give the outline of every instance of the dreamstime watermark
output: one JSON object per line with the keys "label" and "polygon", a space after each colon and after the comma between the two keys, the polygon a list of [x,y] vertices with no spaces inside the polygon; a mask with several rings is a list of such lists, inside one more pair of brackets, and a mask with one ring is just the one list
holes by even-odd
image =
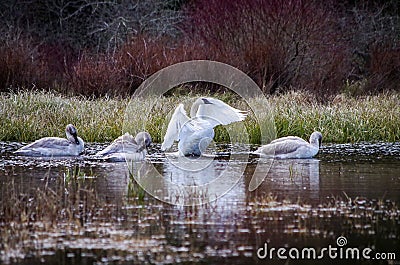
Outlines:
{"label": "dreamstime watermark", "polygon": [[368,247],[364,248],[350,247],[346,247],[347,243],[347,239],[343,236],[339,236],[336,241],[336,246],[329,245],[320,249],[319,250],[313,247],[308,247],[298,248],[294,247],[290,248],[282,247],[277,248],[275,247],[270,247],[267,242],[257,250],[257,257],[260,259],[267,259],[271,260],[277,258],[283,260],[291,259],[294,260],[302,260],[335,259],[368,260],[389,260],[391,261],[396,259],[396,253],[392,252],[386,253],[379,253]]}
{"label": "dreamstime watermark", "polygon": [[[230,125],[227,131],[231,140],[231,150],[229,161],[222,170],[212,157],[203,156],[199,158],[175,157],[166,156],[167,160],[162,170],[150,164],[135,165],[127,160],[129,171],[136,181],[146,192],[162,201],[177,205],[196,205],[210,202],[222,196],[231,190],[243,176],[246,168],[246,163],[240,163],[236,161],[247,161],[250,153],[249,146],[249,135],[243,122],[237,122]],[[260,128],[261,145],[276,135],[273,114],[267,100],[258,85],[248,76],[236,68],[220,62],[201,60],[194,60],[180,63],[164,68],[145,80],[135,92],[125,111],[123,127],[123,132],[134,133],[153,125],[149,123],[152,119],[151,114],[159,108],[164,108],[158,103],[169,90],[184,84],[192,82],[205,82],[221,85],[235,93],[246,105],[248,109],[241,109],[249,113]],[[263,181],[272,164],[272,159],[258,164],[247,187],[251,191],[255,190]],[[169,121],[168,115],[158,129],[164,134]],[[141,128],[132,128],[132,120],[141,121]],[[184,104],[186,107],[196,99],[185,99]],[[151,99],[143,102],[151,102],[145,106],[138,103],[142,99]],[[209,148],[216,150],[215,145],[211,140]],[[177,106],[172,106],[168,110],[171,114]],[[219,167],[217,171],[215,167]]]}

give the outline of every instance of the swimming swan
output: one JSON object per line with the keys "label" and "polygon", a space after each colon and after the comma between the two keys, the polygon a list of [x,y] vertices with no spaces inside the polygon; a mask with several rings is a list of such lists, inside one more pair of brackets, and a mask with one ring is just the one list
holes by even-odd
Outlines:
{"label": "swimming swan", "polygon": [[174,141],[178,141],[179,156],[184,156],[193,155],[198,156],[202,154],[208,146],[214,137],[214,127],[218,125],[227,125],[234,122],[242,121],[247,117],[247,112],[236,109],[217,99],[208,97],[203,97],[196,100],[192,105],[190,113],[191,118],[188,117],[184,108],[183,104],[179,104],[175,110],[168,125],[161,148],[162,152],[171,147]]}
{"label": "swimming swan", "polygon": [[152,141],[150,134],[146,132],[139,132],[135,138],[130,134],[126,133],[116,139],[107,147],[103,150],[97,153],[96,156],[100,156],[106,160],[115,161],[123,161],[127,160],[134,161],[139,161],[144,160],[147,152],[145,148],[149,147]]}
{"label": "swimming swan", "polygon": [[311,134],[310,138],[310,142],[308,142],[299,137],[295,136],[290,136],[279,138],[274,140],[270,143],[262,146],[257,149],[254,153],[263,156],[270,157],[274,157],[283,159],[300,158],[311,158],[317,154],[321,145],[322,138],[322,134],[316,131]]}
{"label": "swimming swan", "polygon": [[42,138],[34,142],[15,151],[15,154],[29,156],[76,156],[83,152],[84,148],[84,143],[82,139],[77,136],[77,129],[71,124],[66,125],[66,138],[52,137],[48,137]]}

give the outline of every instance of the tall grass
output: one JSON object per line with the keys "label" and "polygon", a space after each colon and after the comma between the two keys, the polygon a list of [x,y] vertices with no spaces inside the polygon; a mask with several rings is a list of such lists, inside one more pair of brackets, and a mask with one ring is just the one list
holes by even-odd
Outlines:
{"label": "tall grass", "polygon": [[[98,142],[111,141],[126,131],[134,134],[141,130],[148,130],[155,142],[161,143],[171,115],[176,106],[182,101],[189,108],[192,98],[187,96],[152,98],[146,99],[135,98],[130,101],[126,99],[111,99],[107,98],[87,99],[80,97],[67,97],[52,93],[38,92],[0,93],[0,141],[20,141],[25,142],[32,141],[45,136],[55,136],[64,137],[66,124],[72,123],[77,127],[79,135],[87,142]],[[260,124],[256,121],[254,114],[250,112],[244,123],[250,138],[250,143],[260,143],[260,126],[268,132],[269,138],[274,137],[270,119],[274,118],[277,137],[289,135],[296,135],[307,139],[314,130],[318,130],[322,132],[325,142],[334,142],[339,143],[369,141],[400,141],[400,94],[384,94],[355,98],[342,95],[337,97],[329,104],[321,104],[310,94],[293,92],[284,95],[271,97],[266,101],[262,99],[250,99],[249,104],[258,108],[262,114],[259,118]],[[250,110],[248,105],[232,96],[220,95],[213,95],[222,99],[229,104],[243,110]],[[215,139],[218,142],[229,142],[229,130],[223,127],[217,127]],[[273,108],[266,108],[269,103]]]}
{"label": "tall grass", "polygon": [[277,132],[278,136],[291,135],[297,135],[307,139],[313,130],[319,130],[323,135],[325,142],[332,142],[341,143],[367,141],[385,141],[392,142],[400,140],[400,94],[381,94],[377,96],[369,96],[357,98],[340,95],[335,98],[331,103],[325,105],[317,102],[310,95],[299,93],[290,93],[284,96],[271,98],[271,103],[275,108],[275,117]]}
{"label": "tall grass", "polygon": [[[95,189],[95,182],[90,179],[85,179],[85,173],[78,167],[66,168],[61,177],[54,180],[46,178],[38,187],[23,189],[20,180],[13,177],[5,177],[0,188],[0,261],[8,261],[26,257],[26,252],[40,253],[42,246],[36,244],[36,239],[32,241],[32,235],[49,235],[53,232],[63,233],[66,238],[87,226],[93,229],[99,229],[103,224],[112,222],[117,225],[121,219],[125,218],[127,214],[120,206],[112,204]],[[138,193],[144,193],[136,183],[129,181],[130,190],[128,196],[134,198],[130,201],[131,205],[140,203],[134,196]]]}
{"label": "tall grass", "polygon": [[102,98],[103,99],[90,100],[78,97],[72,97],[68,98],[54,93],[38,92],[21,92],[13,93],[1,94],[0,112],[1,120],[0,139],[11,141],[30,141],[47,136],[55,136],[64,137],[65,133],[65,126],[70,123],[74,124],[78,128],[78,133],[86,141],[110,141],[120,135],[123,121],[123,114],[128,100],[121,100]]}

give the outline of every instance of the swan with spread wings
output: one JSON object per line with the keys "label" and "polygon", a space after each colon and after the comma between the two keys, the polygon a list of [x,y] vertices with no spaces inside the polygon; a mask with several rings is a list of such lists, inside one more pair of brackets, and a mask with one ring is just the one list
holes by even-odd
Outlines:
{"label": "swan with spread wings", "polygon": [[161,148],[162,151],[169,149],[175,141],[178,141],[178,151],[180,156],[198,156],[202,155],[214,137],[214,128],[218,125],[227,125],[236,122],[243,121],[247,115],[247,111],[242,111],[232,107],[220,100],[209,97],[201,97],[196,100],[191,107],[190,118],[187,115],[183,104],[179,104],[175,110],[168,125]]}

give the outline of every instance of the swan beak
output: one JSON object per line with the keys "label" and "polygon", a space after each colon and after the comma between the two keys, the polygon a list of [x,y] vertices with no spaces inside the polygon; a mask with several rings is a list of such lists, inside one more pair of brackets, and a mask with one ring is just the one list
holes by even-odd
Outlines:
{"label": "swan beak", "polygon": [[146,139],[145,141],[145,145],[146,147],[150,147],[152,143],[149,139]]}
{"label": "swan beak", "polygon": [[210,101],[205,98],[202,98],[202,99],[205,105],[206,104],[212,104]]}
{"label": "swan beak", "polygon": [[79,145],[80,144],[76,133],[74,134],[72,134],[72,135],[74,139],[76,144]]}

